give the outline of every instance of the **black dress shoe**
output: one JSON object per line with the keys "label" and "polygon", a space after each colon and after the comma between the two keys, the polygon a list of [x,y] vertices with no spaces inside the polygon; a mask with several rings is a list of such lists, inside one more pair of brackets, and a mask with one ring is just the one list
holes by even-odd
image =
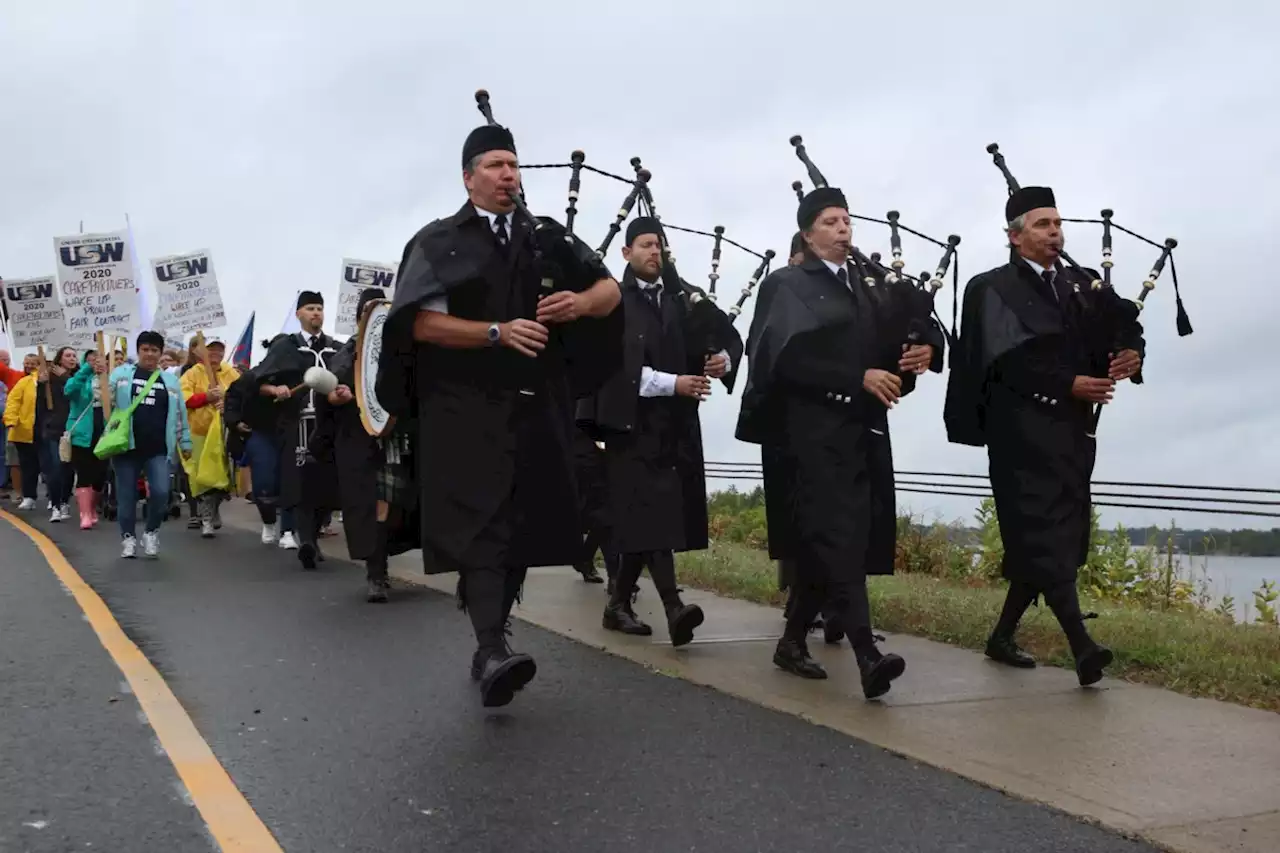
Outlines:
{"label": "black dress shoe", "polygon": [[670,637],[674,648],[686,645],[692,641],[695,629],[703,623],[705,617],[701,607],[694,605],[676,604],[666,610]]}
{"label": "black dress shoe", "polygon": [[839,645],[846,636],[844,629],[840,626],[838,619],[828,619],[822,626],[824,641],[827,645]]}
{"label": "black dress shoe", "polygon": [[1114,656],[1110,649],[1095,643],[1091,647],[1080,654],[1076,660],[1076,669],[1080,686],[1089,686],[1098,682],[1104,676],[1104,669],[1113,662]]}
{"label": "black dress shoe", "polygon": [[575,570],[581,575],[584,582],[592,584],[599,584],[604,583],[604,578],[602,578],[594,564],[589,563],[575,566]]}
{"label": "black dress shoe", "polygon": [[806,644],[798,641],[782,638],[777,644],[773,658],[775,665],[785,671],[807,679],[818,680],[826,679],[828,675],[824,668],[815,660],[810,657]]}
{"label": "black dress shoe", "polygon": [[864,696],[868,699],[875,699],[887,693],[891,686],[891,682],[901,676],[905,671],[905,661],[901,656],[894,654],[882,654],[876,646],[874,641],[855,647],[855,653],[860,672]]}
{"label": "black dress shoe", "polygon": [[1012,637],[998,637],[993,634],[989,639],[985,651],[985,655],[994,661],[1018,668],[1035,668],[1037,664],[1035,658],[1019,648]]}
{"label": "black dress shoe", "polygon": [[309,543],[302,543],[298,550],[298,558],[305,570],[316,570],[317,550],[315,546]]}
{"label": "black dress shoe", "polygon": [[[536,663],[530,655],[521,653],[513,653],[508,648],[486,650],[482,658],[479,676],[482,703],[483,707],[501,707],[510,703],[516,692],[520,690],[533,679],[536,673]],[[473,661],[473,673],[476,665]]]}
{"label": "black dress shoe", "polygon": [[384,603],[388,601],[388,597],[389,581],[384,577],[376,577],[367,579],[367,593],[366,600],[370,603]]}
{"label": "black dress shoe", "polygon": [[602,624],[605,629],[635,636],[651,636],[653,632],[651,627],[639,619],[627,604],[615,604],[611,602],[606,608],[602,620]]}

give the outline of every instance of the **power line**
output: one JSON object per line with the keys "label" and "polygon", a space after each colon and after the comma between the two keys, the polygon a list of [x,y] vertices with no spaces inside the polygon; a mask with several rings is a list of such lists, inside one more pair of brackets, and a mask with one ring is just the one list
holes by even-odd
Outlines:
{"label": "power line", "polygon": [[[1199,485],[1121,481],[1104,481],[1094,480],[1093,485],[1139,488],[1167,488],[1171,489],[1230,492],[1280,495],[1280,489],[1234,486]],[[980,474],[899,470],[894,475],[937,477],[988,480],[988,475]],[[721,462],[709,461],[704,464],[707,469],[738,470],[757,472],[763,471],[760,463],[744,462]]]}
{"label": "power line", "polygon": [[[1109,507],[1274,518],[1280,518],[1280,512],[1265,508],[1280,506],[1280,501],[1236,499],[1212,496],[1131,494],[1104,491],[1091,494],[1093,505]],[[983,499],[993,496],[985,483],[988,478],[982,475],[927,472],[897,472],[906,475],[961,478],[984,481],[984,485],[961,483],[943,483],[895,478],[895,490],[899,492]],[[707,463],[707,479],[758,482],[763,480],[761,465],[750,463]],[[1166,488],[1192,490],[1214,490],[1230,493],[1250,493],[1279,494],[1280,490],[1230,487],[1197,486],[1182,484],[1150,484],[1115,481],[1096,481],[1094,485],[1110,485],[1141,488]],[[1145,501],[1181,501],[1185,504],[1149,503]],[[1184,506],[1187,501],[1203,503],[1208,506]],[[1130,501],[1100,500],[1096,498],[1122,498]]]}

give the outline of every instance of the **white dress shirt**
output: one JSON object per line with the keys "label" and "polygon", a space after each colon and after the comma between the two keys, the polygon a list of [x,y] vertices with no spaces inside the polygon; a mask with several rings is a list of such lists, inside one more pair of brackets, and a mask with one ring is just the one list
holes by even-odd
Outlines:
{"label": "white dress shirt", "polygon": [[[639,396],[647,398],[665,396],[674,396],[678,376],[674,374],[658,371],[649,366],[642,366],[639,390]],[[658,304],[661,308],[663,296],[660,282],[652,283],[637,279],[637,284],[643,292],[656,291]],[[722,350],[717,354],[728,360],[728,351]]]}

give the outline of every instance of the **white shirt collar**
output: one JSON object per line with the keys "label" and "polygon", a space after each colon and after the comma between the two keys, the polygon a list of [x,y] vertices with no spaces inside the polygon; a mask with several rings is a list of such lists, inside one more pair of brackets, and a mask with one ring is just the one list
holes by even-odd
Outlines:
{"label": "white shirt collar", "polygon": [[512,222],[510,214],[499,214],[485,210],[477,206],[473,205],[477,214],[486,219],[491,230],[496,231],[496,220],[499,215],[505,216],[506,227],[510,230]]}
{"label": "white shirt collar", "polygon": [[[1024,256],[1023,255],[1022,260],[1035,271],[1037,275],[1043,277],[1043,274],[1046,270],[1046,268],[1038,263]],[[1056,268],[1051,270],[1056,276]]]}
{"label": "white shirt collar", "polygon": [[845,274],[846,278],[845,284],[852,289],[851,278],[845,266],[829,261],[825,259],[819,258],[828,268],[834,275],[839,276],[839,272],[842,268],[846,270]]}

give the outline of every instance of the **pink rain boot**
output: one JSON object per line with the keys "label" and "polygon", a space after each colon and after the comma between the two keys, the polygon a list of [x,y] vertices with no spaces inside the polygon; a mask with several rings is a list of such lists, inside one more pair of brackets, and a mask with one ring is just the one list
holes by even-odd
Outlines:
{"label": "pink rain boot", "polygon": [[80,526],[82,530],[92,529],[97,522],[97,518],[94,504],[96,496],[92,488],[82,487],[74,490],[80,515]]}

